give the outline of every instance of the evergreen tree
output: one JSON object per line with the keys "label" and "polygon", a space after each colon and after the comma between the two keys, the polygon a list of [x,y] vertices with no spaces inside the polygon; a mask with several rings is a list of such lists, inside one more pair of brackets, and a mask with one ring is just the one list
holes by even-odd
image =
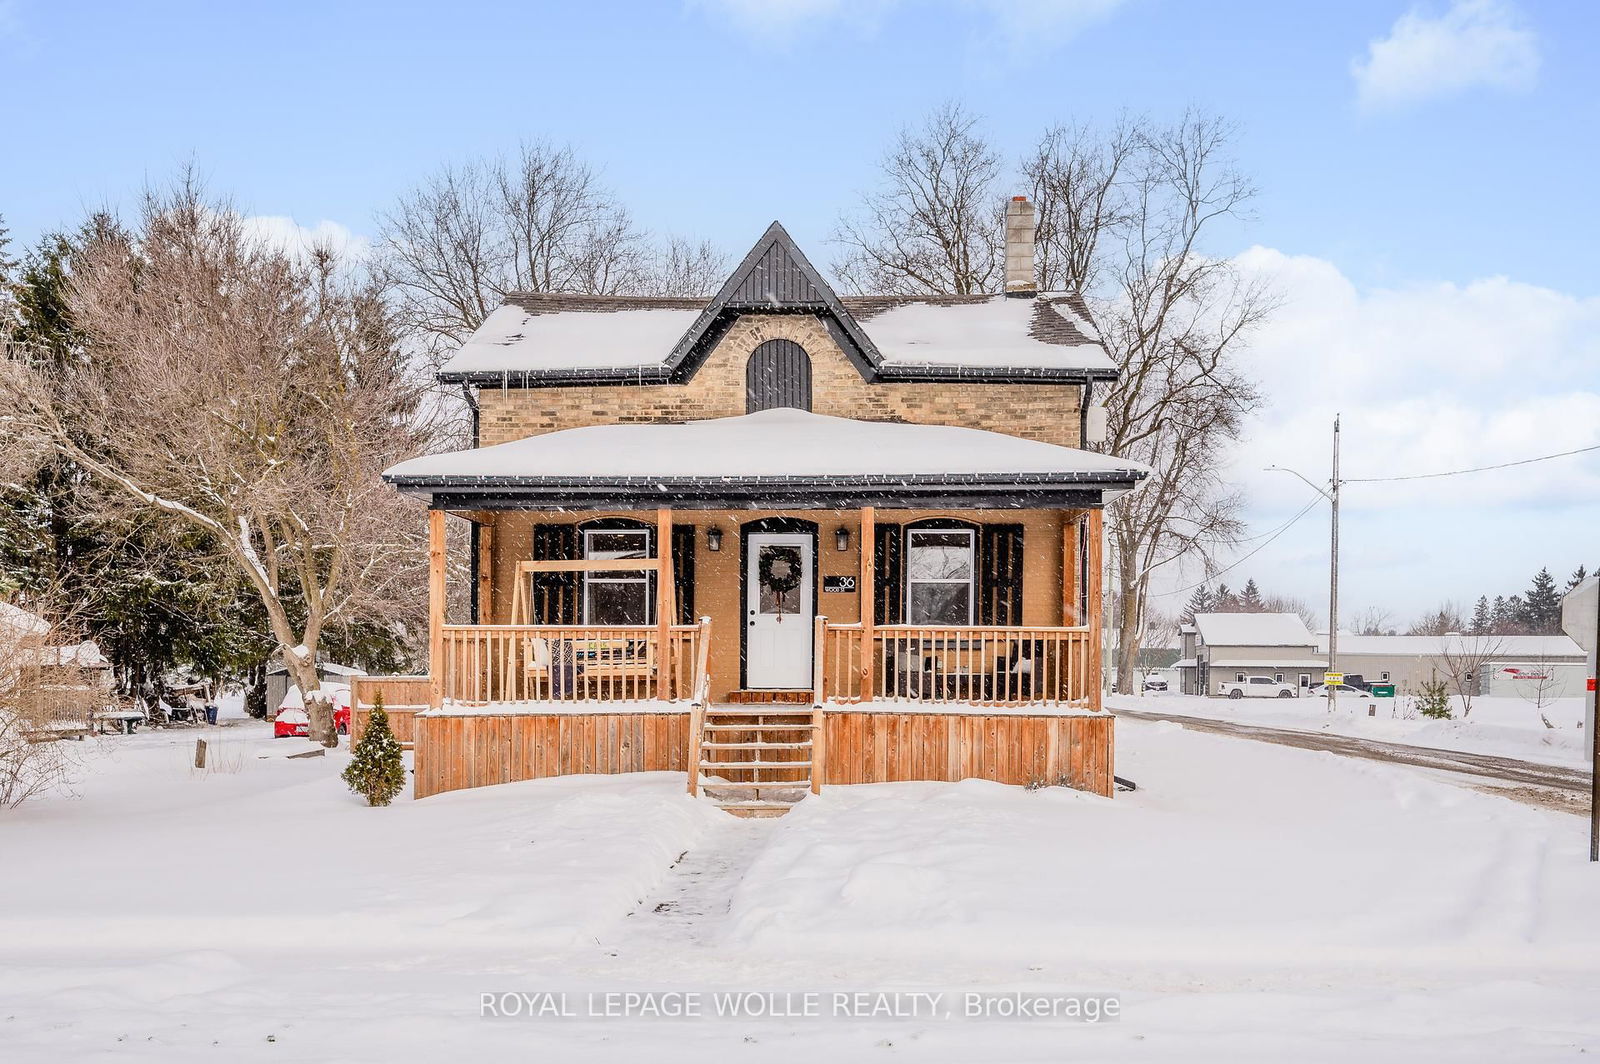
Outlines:
{"label": "evergreen tree", "polygon": [[1491,633],[1499,635],[1512,633],[1514,625],[1509,604],[1503,595],[1497,595],[1494,600],[1491,611]]}
{"label": "evergreen tree", "polygon": [[1572,591],[1587,578],[1589,574],[1584,566],[1580,565],[1569,578],[1564,590],[1568,593]]}
{"label": "evergreen tree", "polygon": [[1512,595],[1506,601],[1507,630],[1496,634],[1522,634],[1528,632],[1528,613],[1526,605],[1522,597],[1518,595]]}
{"label": "evergreen tree", "polygon": [[1252,577],[1247,582],[1238,598],[1238,608],[1240,612],[1256,613],[1264,610],[1263,599],[1255,582]]}
{"label": "evergreen tree", "polygon": [[355,746],[352,759],[341,776],[354,792],[365,797],[371,806],[387,806],[404,788],[405,774],[401,745],[392,733],[380,694],[376,699],[362,736]]}
{"label": "evergreen tree", "polygon": [[1447,684],[1442,680],[1423,681],[1419,693],[1414,698],[1419,713],[1426,718],[1447,720],[1452,718],[1451,699]]}
{"label": "evergreen tree", "polygon": [[1224,584],[1219,584],[1212,598],[1211,607],[1211,612],[1223,613],[1228,612],[1238,612],[1238,600],[1236,595]]}
{"label": "evergreen tree", "polygon": [[1561,595],[1548,568],[1541,568],[1534,578],[1524,598],[1525,623],[1528,631],[1534,634],[1557,634],[1560,630]]}
{"label": "evergreen tree", "polygon": [[1180,616],[1181,623],[1192,624],[1197,614],[1213,612],[1212,594],[1208,588],[1202,586],[1195,589],[1188,599]]}
{"label": "evergreen tree", "polygon": [[1490,604],[1487,596],[1480,596],[1475,605],[1468,630],[1472,635],[1482,635],[1489,634],[1492,629],[1492,617]]}

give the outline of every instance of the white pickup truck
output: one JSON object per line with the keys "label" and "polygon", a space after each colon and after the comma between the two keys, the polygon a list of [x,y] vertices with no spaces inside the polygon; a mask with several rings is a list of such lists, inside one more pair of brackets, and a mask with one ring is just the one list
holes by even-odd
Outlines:
{"label": "white pickup truck", "polygon": [[1242,681],[1223,681],[1218,684],[1218,695],[1234,699],[1249,697],[1264,697],[1291,698],[1299,696],[1299,691],[1295,686],[1264,676],[1251,676]]}

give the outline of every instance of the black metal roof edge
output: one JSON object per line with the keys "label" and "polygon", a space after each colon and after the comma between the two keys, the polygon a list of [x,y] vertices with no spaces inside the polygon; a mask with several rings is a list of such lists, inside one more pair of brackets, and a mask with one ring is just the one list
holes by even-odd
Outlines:
{"label": "black metal roof edge", "polygon": [[1132,486],[1149,475],[1144,470],[1127,469],[1114,472],[1001,473],[873,474],[726,477],[720,476],[587,476],[577,477],[394,475],[385,472],[382,479],[403,488],[446,488],[547,490],[581,490],[587,488],[631,488],[661,494],[705,488],[720,490],[795,490],[869,487],[923,488],[984,486],[1006,491],[1017,487],[1103,485]]}
{"label": "black metal roof edge", "polygon": [[1091,509],[1104,508],[1109,492],[1126,490],[1130,485],[1039,487],[1024,494],[943,489],[922,495],[898,493],[893,497],[866,489],[843,489],[786,496],[770,492],[745,494],[708,491],[691,495],[675,494],[651,495],[614,489],[583,494],[518,494],[507,492],[407,492],[427,499],[431,509],[459,511],[539,511],[651,510],[665,505],[679,511],[706,510],[774,510],[817,511],[849,509],[870,505],[884,509],[935,509],[1030,510],[1054,508]]}
{"label": "black metal roof edge", "polygon": [[978,383],[1039,384],[1084,383],[1092,381],[1116,381],[1120,374],[1116,368],[1012,367],[981,367],[883,363],[876,368],[880,380],[901,383],[939,383],[959,380]]}
{"label": "black metal roof edge", "polygon": [[657,384],[669,382],[669,374],[665,366],[643,366],[596,369],[549,369],[486,371],[439,371],[435,378],[441,383],[486,386],[545,387],[575,386],[590,384]]}
{"label": "black metal roof edge", "polygon": [[[953,381],[1001,384],[1067,384],[1117,380],[1116,369],[1095,368],[1074,369],[1056,368],[936,366],[881,364],[875,367],[863,363],[844,345],[840,345],[868,381],[902,383],[945,383]],[[675,373],[664,366],[585,370],[555,369],[539,370],[439,372],[436,376],[441,383],[474,385],[484,387],[505,385],[524,388],[606,385],[683,384],[691,374]],[[830,332],[835,326],[829,321]]]}

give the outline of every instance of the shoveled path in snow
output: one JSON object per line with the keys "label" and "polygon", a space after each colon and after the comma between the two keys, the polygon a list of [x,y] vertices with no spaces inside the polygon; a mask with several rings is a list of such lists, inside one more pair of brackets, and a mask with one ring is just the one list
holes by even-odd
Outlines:
{"label": "shoveled path in snow", "polygon": [[[1312,732],[1188,716],[1117,708],[1116,715],[1144,721],[1169,721],[1189,729],[1391,763],[1415,766],[1530,787],[1545,788],[1587,797],[1592,781],[1588,771],[1500,756],[1440,748],[1415,746],[1322,732]],[[1534,803],[1581,813],[1587,812],[1586,803],[1548,802],[1534,799]],[[1506,789],[1505,796],[1529,801],[1528,794]]]}
{"label": "shoveled path in snow", "polygon": [[773,819],[725,817],[726,819],[678,859],[658,888],[629,915],[629,945],[708,945],[729,914],[734,891],[776,827]]}

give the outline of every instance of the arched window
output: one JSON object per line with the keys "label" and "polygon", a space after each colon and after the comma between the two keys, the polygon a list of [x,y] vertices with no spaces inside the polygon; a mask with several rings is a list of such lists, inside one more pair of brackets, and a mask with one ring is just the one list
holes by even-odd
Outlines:
{"label": "arched window", "polygon": [[747,364],[747,414],[783,406],[810,411],[812,398],[810,357],[800,345],[790,340],[777,339],[763,342],[752,353]]}

